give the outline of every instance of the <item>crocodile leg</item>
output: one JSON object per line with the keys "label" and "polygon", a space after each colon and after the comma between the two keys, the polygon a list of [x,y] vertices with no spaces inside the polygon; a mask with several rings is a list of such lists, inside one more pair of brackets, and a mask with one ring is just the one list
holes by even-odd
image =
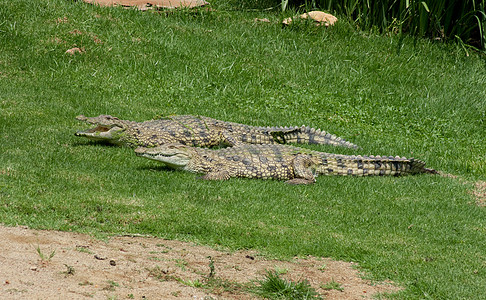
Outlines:
{"label": "crocodile leg", "polygon": [[286,181],[286,183],[295,185],[300,184],[312,184],[316,182],[315,177],[311,170],[312,163],[313,163],[310,156],[300,154],[295,157],[293,162],[294,172],[295,178]]}

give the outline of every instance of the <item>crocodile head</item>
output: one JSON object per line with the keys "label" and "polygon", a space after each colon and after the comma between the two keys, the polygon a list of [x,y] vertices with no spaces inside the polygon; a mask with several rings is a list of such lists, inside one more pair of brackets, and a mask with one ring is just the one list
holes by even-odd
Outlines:
{"label": "crocodile head", "polygon": [[77,131],[75,134],[76,136],[85,137],[92,140],[100,141],[104,141],[112,143],[117,143],[120,136],[126,129],[127,122],[125,121],[109,115],[101,115],[97,117],[85,117],[84,114],[76,117],[77,120],[84,121],[90,124],[96,125],[95,127],[82,131]]}
{"label": "crocodile head", "polygon": [[171,143],[167,144],[153,148],[149,148],[141,147],[134,149],[137,156],[145,158],[162,162],[168,166],[174,168],[183,168],[188,165],[188,164],[192,158],[193,148],[188,146],[176,143]]}

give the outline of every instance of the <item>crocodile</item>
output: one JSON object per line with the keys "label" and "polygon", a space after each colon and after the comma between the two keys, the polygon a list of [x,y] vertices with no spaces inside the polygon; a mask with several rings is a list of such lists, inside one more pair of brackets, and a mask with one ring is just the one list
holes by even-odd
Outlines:
{"label": "crocodile", "polygon": [[202,179],[211,180],[224,180],[234,177],[287,180],[286,182],[292,184],[310,184],[316,182],[315,177],[320,174],[325,175],[345,175],[356,176],[389,175],[393,176],[423,173],[438,173],[434,170],[425,168],[425,162],[411,158],[387,156],[367,156],[345,155],[320,152],[287,145],[274,144],[270,145],[239,145],[229,148],[211,149],[191,147],[181,144],[173,143],[152,148],[140,147],[135,150],[136,155],[142,157],[162,162],[169,167],[197,173],[205,173]]}
{"label": "crocodile", "polygon": [[260,127],[222,121],[203,116],[181,115],[170,116],[150,121],[138,122],[124,120],[108,115],[101,115],[97,117],[87,117],[80,115],[75,118],[96,126],[87,130],[75,132],[76,136],[85,137],[92,140],[103,141],[119,145],[126,145],[132,147],[152,147],[175,142],[191,146],[210,147],[221,145],[227,145],[232,146],[240,144],[284,144],[289,143],[312,144],[327,144],[357,149],[359,147],[325,131],[304,126],[284,127]]}

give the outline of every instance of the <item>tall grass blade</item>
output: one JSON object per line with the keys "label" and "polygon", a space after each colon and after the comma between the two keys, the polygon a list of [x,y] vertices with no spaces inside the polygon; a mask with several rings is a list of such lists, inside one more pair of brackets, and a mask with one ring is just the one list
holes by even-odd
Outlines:
{"label": "tall grass blade", "polygon": [[285,12],[288,5],[289,0],[282,0],[281,2],[281,6],[282,12]]}
{"label": "tall grass blade", "polygon": [[[377,29],[382,32],[390,30],[395,21],[400,24],[400,33],[407,33],[415,36],[435,38],[442,40],[457,40],[456,35],[465,43],[485,49],[485,27],[484,23],[485,1],[467,0],[463,1],[449,0],[427,0],[421,1],[399,0],[378,1],[362,0],[347,0],[343,1],[321,0],[312,0],[312,4],[323,9],[339,14],[343,14],[356,25],[359,30],[373,30]],[[298,4],[305,0],[290,0],[289,5]]]}

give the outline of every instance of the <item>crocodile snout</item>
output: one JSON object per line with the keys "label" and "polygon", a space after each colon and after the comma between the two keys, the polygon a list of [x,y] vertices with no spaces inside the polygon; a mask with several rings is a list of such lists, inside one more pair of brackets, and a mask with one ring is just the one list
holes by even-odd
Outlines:
{"label": "crocodile snout", "polygon": [[88,118],[86,116],[82,115],[78,115],[77,117],[76,115],[76,119],[80,121],[86,121]]}
{"label": "crocodile snout", "polygon": [[146,148],[142,147],[139,147],[134,150],[136,154],[137,155],[139,156],[145,153],[146,152]]}

